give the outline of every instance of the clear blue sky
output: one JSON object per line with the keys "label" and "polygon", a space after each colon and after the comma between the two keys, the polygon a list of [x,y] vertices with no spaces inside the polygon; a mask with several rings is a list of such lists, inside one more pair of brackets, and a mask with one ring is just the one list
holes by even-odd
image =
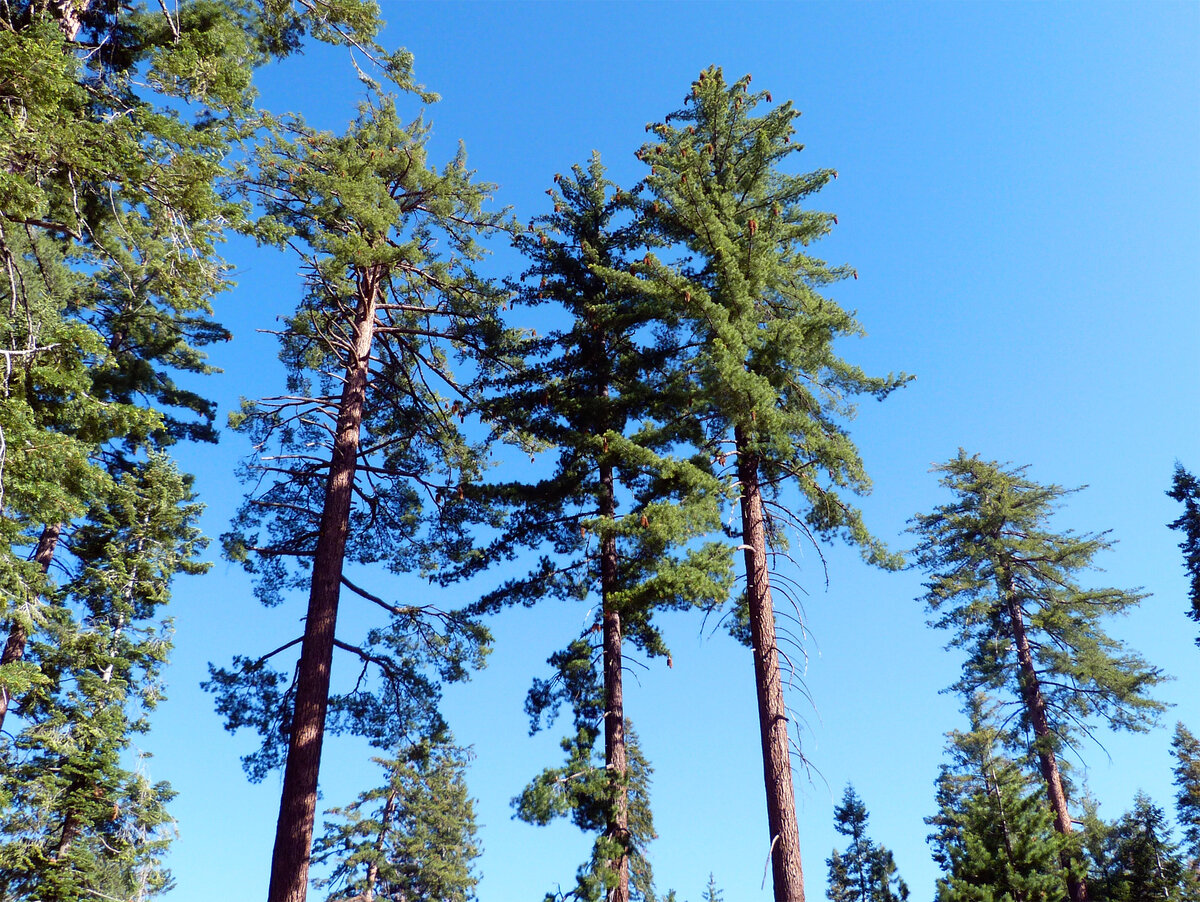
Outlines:
{"label": "clear blue sky", "polygon": [[[837,300],[857,311],[870,336],[843,345],[845,355],[871,372],[905,369],[918,380],[883,404],[865,404],[852,430],[877,486],[863,505],[875,532],[902,549],[907,518],[945,500],[928,468],[964,448],[991,458],[1031,464],[1034,479],[1091,487],[1073,498],[1058,523],[1083,530],[1110,530],[1118,543],[1095,580],[1153,592],[1140,609],[1109,629],[1178,678],[1159,694],[1175,705],[1156,732],[1081,746],[1081,773],[1111,819],[1126,809],[1138,787],[1171,804],[1169,737],[1176,718],[1200,730],[1200,651],[1194,646],[1177,538],[1164,525],[1178,514],[1165,492],[1175,459],[1200,469],[1200,4],[383,3],[387,44],[413,50],[419,79],[444,97],[431,111],[434,160],[448,158],[461,138],[480,177],[500,184],[496,200],[525,219],[542,211],[553,174],[599,150],[617,181],[636,180],[644,124],[678,107],[699,69],[714,63],[798,104],[806,168],[836,166],[842,176],[817,198],[841,223],[818,253],[857,266],[861,279],[835,287]],[[795,692],[813,772],[796,778],[809,896],[823,899],[834,803],[851,780],[871,810],[872,835],[892,849],[916,899],[931,898],[935,872],[924,837],[946,730],[963,726],[956,699],[938,692],[956,678],[959,659],[924,622],[919,573],[873,573],[852,552],[829,548],[829,587],[813,553],[794,576],[807,588],[807,700]],[[660,838],[650,850],[659,886],[696,902],[711,870],[731,902],[760,901],[768,845],[749,653],[693,616],[667,620],[675,667],[639,670],[625,701],[655,772],[654,801]],[[252,739],[227,735],[199,686],[208,663],[272,648],[294,633],[304,602],[269,611],[258,608],[240,571],[218,560],[208,576],[179,580],[173,606],[177,632],[169,695],[144,743],[152,776],[174,783],[180,835],[170,859],[178,882],[174,902],[257,899],[265,895],[280,781],[248,785],[237,762]],[[458,738],[476,750],[470,780],[482,827],[482,902],[536,900],[558,883],[569,886],[590,842],[568,825],[537,829],[512,820],[509,801],[541,767],[558,762],[557,731],[529,738],[521,701],[548,654],[579,632],[586,609],[552,606],[511,612],[493,623],[497,646],[486,671],[447,692],[446,711]],[[212,355],[225,373],[204,383],[224,410],[281,387],[272,338],[255,333],[294,305],[296,261],[236,241],[227,248],[240,285],[217,308],[236,340]],[[361,89],[342,53],[313,52],[261,73],[262,103],[340,130],[350,116]],[[231,474],[247,447],[228,435],[217,448],[184,449],[183,465],[197,473],[210,536],[223,532],[242,492]],[[332,740],[324,764],[324,807],[343,803],[376,779],[361,745]],[[490,266],[499,275],[519,266],[501,247]],[[420,597],[425,587],[397,582],[394,591]],[[468,602],[478,587],[460,587],[448,597]]]}

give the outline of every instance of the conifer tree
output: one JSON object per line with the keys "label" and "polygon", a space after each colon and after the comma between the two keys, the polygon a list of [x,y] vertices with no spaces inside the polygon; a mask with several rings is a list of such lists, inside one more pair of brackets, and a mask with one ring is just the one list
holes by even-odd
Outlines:
{"label": "conifer tree", "polygon": [[[652,657],[671,657],[653,618],[657,610],[721,604],[729,589],[729,553],[724,543],[693,541],[718,529],[724,488],[705,460],[682,456],[696,437],[693,422],[679,416],[678,374],[684,362],[670,318],[636,285],[616,281],[648,239],[634,195],[609,182],[597,154],[588,165],[554,177],[553,212],[534,221],[515,243],[531,265],[515,301],[532,308],[554,303],[571,318],[566,327],[527,341],[526,368],[500,384],[490,417],[555,453],[555,473],[536,484],[510,483],[491,490],[511,511],[497,546],[509,553],[527,546],[542,556],[529,575],[509,581],[480,601],[477,610],[494,611],[504,604],[532,604],[545,596],[569,600],[599,597],[597,619],[586,634],[550,660],[556,671],[551,681],[536,683],[527,705],[536,729],[543,713],[565,700],[575,708],[577,732],[563,743],[571,760],[594,776],[571,787],[566,805],[581,828],[602,830],[593,858],[600,869],[588,877],[611,889],[613,902],[630,899],[630,870],[645,865],[641,844],[654,834],[646,807],[644,830],[634,830],[630,793],[645,793],[632,778],[633,757],[625,732],[623,660],[627,643]],[[604,767],[589,764],[597,733],[587,722],[592,713],[603,723]],[[542,823],[543,807],[520,805],[523,815]],[[594,658],[599,667],[598,683],[586,683]],[[551,770],[533,784],[544,789]],[[648,876],[633,892],[648,892]]]}
{"label": "conifer tree", "polygon": [[1194,868],[1200,861],[1200,741],[1181,723],[1177,723],[1172,742],[1172,754],[1176,761],[1174,772],[1177,791],[1176,802],[1177,820],[1182,830],[1185,848]]}
{"label": "conifer tree", "polygon": [[937,782],[938,813],[926,820],[935,830],[928,838],[935,860],[944,873],[937,882],[938,902],[1060,902],[1067,897],[1059,859],[1063,841],[1054,828],[1044,791],[1005,750],[1012,739],[1001,729],[986,698],[978,694],[967,701],[970,730],[950,733],[949,763],[942,766]]}
{"label": "conifer tree", "polygon": [[[1167,495],[1184,505],[1184,511],[1176,520],[1169,524],[1170,528],[1181,531],[1184,537],[1179,546],[1184,555],[1184,566],[1189,578],[1189,596],[1191,608],[1187,616],[1196,621],[1200,621],[1200,481],[1177,462],[1173,476],[1172,488]],[[1200,646],[1200,637],[1196,642]]]}
{"label": "conifer tree", "polygon": [[[920,537],[916,561],[931,574],[925,601],[937,627],[954,631],[950,646],[966,649],[968,656],[955,689],[969,696],[980,690],[1003,690],[1020,711],[1022,723],[1032,734],[1031,752],[1036,756],[1058,832],[1066,838],[1073,831],[1069,803],[1056,756],[1063,743],[1087,728],[1088,720],[1098,718],[1114,728],[1145,730],[1164,706],[1147,695],[1165,676],[1103,632],[1101,618],[1128,610],[1145,596],[1115,588],[1083,589],[1075,576],[1091,567],[1094,556],[1110,546],[1102,536],[1050,531],[1046,521],[1068,490],[1027,480],[1024,467],[1012,468],[960,452],[956,458],[938,468],[944,485],[955,493],[953,501],[915,519],[913,529]],[[1063,847],[1062,862],[1072,902],[1084,902],[1089,895],[1068,847]]]}
{"label": "conifer tree", "polygon": [[722,902],[723,898],[723,893],[719,888],[715,880],[714,875],[710,872],[708,883],[706,887],[703,902]]}
{"label": "conifer tree", "polygon": [[435,899],[444,902],[470,902],[478,879],[471,866],[479,854],[473,805],[464,782],[468,755],[440,737],[436,741],[424,740],[400,750],[396,759],[374,759],[385,771],[386,783],[361,794],[351,806],[326,812],[338,821],[325,823],[325,831],[314,845],[314,860],[335,865],[330,875],[320,883],[332,890],[328,900],[402,900]]}
{"label": "conifer tree", "polygon": [[1157,899],[1166,902],[1194,902],[1200,898],[1200,888],[1196,874],[1187,867],[1170,835],[1170,826],[1163,810],[1140,791],[1135,797],[1133,809],[1104,829],[1099,842],[1091,843],[1093,854],[1091,882],[1096,898],[1111,902],[1150,902]]}
{"label": "conifer tree", "polygon": [[[753,654],[760,723],[774,889],[776,902],[799,902],[804,896],[790,757],[793,748],[780,668],[783,662],[773,597],[790,598],[786,582],[771,578],[770,561],[787,554],[786,533],[790,528],[809,538],[840,536],[860,547],[871,562],[891,567],[899,563],[869,534],[858,511],[847,503],[846,493],[864,494],[871,485],[843,423],[853,415],[852,399],[864,393],[882,399],[906,377],[871,378],[836,354],[834,340],[863,331],[851,315],[820,291],[853,273],[849,267],[831,267],[808,253],[808,246],[829,231],[836,217],[804,209],[805,201],[836,175],[831,169],[793,176],[782,169],[803,146],[792,142],[797,112],[789,101],[756,116],[753,110],[772,101],[769,92],[749,92],[750,76],[729,84],[718,67],[700,73],[681,109],[646,127],[655,137],[637,153],[650,170],[645,182],[654,197],[647,207],[661,236],[683,248],[685,262],[672,268],[650,254],[627,276],[684,319],[695,346],[703,349],[692,367],[690,411],[704,433],[703,451],[736,478],[741,518],[737,531],[745,557],[746,583],[743,602]],[[798,493],[800,504],[791,508],[780,499],[786,487]]]}
{"label": "conifer tree", "polygon": [[898,875],[893,856],[889,850],[873,842],[866,834],[868,815],[866,807],[851,786],[847,785],[841,804],[834,809],[835,830],[849,839],[849,844],[843,853],[835,849],[827,862],[829,873],[827,896],[833,902],[902,902],[909,897],[908,887]]}
{"label": "conifer tree", "polygon": [[[429,129],[422,119],[404,125],[393,98],[373,92],[344,136],[318,132],[296,119],[284,121],[258,157],[254,187],[266,214],[258,229],[263,238],[287,242],[305,263],[306,293],[279,335],[289,380],[284,395],[248,404],[234,422],[251,436],[259,455],[246,466],[254,488],[224,543],[227,554],[256,574],[260,599],[278,604],[289,589],[306,587],[309,597],[304,633],[257,659],[237,658],[232,669],[214,669],[209,683],[231,730],[245,725],[259,730],[264,746],[246,761],[252,778],[282,764],[284,778],[269,897],[272,902],[299,902],[305,898],[316,804],[320,755],[328,714],[333,731],[351,731],[386,749],[400,734],[439,735],[436,679],[461,679],[481,658],[486,632],[467,617],[426,604],[396,604],[359,585],[345,565],[382,563],[393,572],[433,572],[445,561],[461,563],[471,544],[463,527],[479,510],[468,493],[479,479],[484,450],[468,442],[458,426],[478,397],[475,385],[505,353],[505,333],[497,318],[501,295],[473,272],[478,237],[500,227],[500,216],[481,210],[493,187],[475,182],[461,152],[441,170],[428,163],[425,147]],[[387,615],[360,643],[345,642],[336,632],[342,588]],[[363,673],[349,692],[330,692],[334,649],[342,649]],[[300,645],[295,681],[267,666],[269,658]],[[450,366],[455,357],[470,358],[469,377],[457,377]]]}

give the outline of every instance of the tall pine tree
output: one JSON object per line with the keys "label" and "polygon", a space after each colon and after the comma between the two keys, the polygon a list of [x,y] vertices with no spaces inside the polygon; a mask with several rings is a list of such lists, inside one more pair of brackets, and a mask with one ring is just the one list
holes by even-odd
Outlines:
{"label": "tall pine tree", "polygon": [[[468,618],[424,604],[396,604],[357,584],[346,563],[381,563],[394,572],[433,572],[445,561],[461,563],[471,544],[463,528],[479,508],[467,495],[483,465],[483,449],[469,443],[458,426],[478,396],[474,385],[505,352],[505,332],[497,317],[501,296],[472,269],[481,252],[476,240],[500,227],[500,217],[482,210],[493,186],[474,182],[462,151],[441,170],[427,162],[425,121],[401,122],[394,98],[373,93],[344,135],[318,132],[296,119],[280,122],[273,141],[259,153],[253,185],[265,212],[258,234],[290,245],[305,263],[305,295],[279,335],[289,380],[284,395],[247,405],[235,420],[254,440],[259,455],[246,466],[254,488],[225,543],[226,552],[258,575],[258,595],[268,603],[278,603],[289,588],[308,589],[309,600],[303,635],[256,659],[239,658],[232,669],[214,669],[210,684],[230,729],[248,725],[260,731],[265,745],[247,762],[253,777],[282,764],[284,777],[269,896],[271,902],[300,902],[305,898],[316,807],[320,754],[330,710],[333,728],[363,735],[382,748],[409,729],[432,737],[442,726],[436,708],[438,678],[459,679],[480,659],[485,632]],[[356,644],[337,636],[338,608],[343,588],[387,617]],[[349,692],[330,693],[334,649],[341,649],[364,673]],[[299,645],[295,681],[266,666],[270,657]],[[471,360],[465,378],[451,370],[455,357]]]}
{"label": "tall pine tree", "polygon": [[1177,820],[1183,832],[1184,845],[1194,871],[1200,864],[1200,741],[1181,723],[1177,723],[1172,742],[1172,754],[1175,758],[1174,781],[1177,789],[1176,802]]}
{"label": "tall pine tree", "polygon": [[[967,649],[962,678],[954,687],[968,697],[981,690],[1002,690],[1020,710],[1022,723],[1032,734],[1031,752],[1036,756],[1058,832],[1066,838],[1073,830],[1069,802],[1057,759],[1062,743],[1086,728],[1089,720],[1098,718],[1114,728],[1145,730],[1164,706],[1147,694],[1164,676],[1103,631],[1102,618],[1128,610],[1144,596],[1115,588],[1085,589],[1077,584],[1076,575],[1091,568],[1093,557],[1110,546],[1101,536],[1051,532],[1046,521],[1068,490],[1027,480],[1024,467],[1012,468],[960,452],[956,458],[938,467],[943,485],[955,492],[953,501],[915,519],[913,529],[920,537],[916,561],[931,574],[925,601],[937,627],[954,632],[949,646]],[[1085,902],[1089,895],[1069,849],[1064,845],[1062,863],[1072,902]]]}
{"label": "tall pine tree", "polygon": [[1200,621],[1200,481],[1177,462],[1173,475],[1172,488],[1167,495],[1185,506],[1181,516],[1168,525],[1184,534],[1179,546],[1184,556],[1184,566],[1189,578],[1189,596],[1191,608],[1187,615],[1195,621]]}
{"label": "tall pine tree", "polygon": [[[890,567],[899,563],[871,535],[845,495],[869,491],[870,481],[843,423],[854,414],[852,399],[864,393],[882,399],[906,377],[870,377],[835,353],[836,339],[863,331],[851,314],[820,292],[854,271],[828,265],[808,253],[808,246],[828,232],[836,217],[804,209],[805,201],[837,174],[831,170],[789,175],[784,166],[803,146],[792,142],[797,112],[789,101],[755,116],[758,106],[772,103],[769,92],[749,92],[750,76],[728,83],[719,67],[702,71],[680,109],[646,128],[655,136],[637,154],[651,169],[645,181],[654,198],[648,209],[660,234],[683,250],[683,263],[670,267],[650,254],[628,276],[685,320],[695,346],[703,349],[693,365],[689,412],[703,430],[702,450],[737,483],[741,521],[736,530],[744,553],[746,581],[743,602],[748,623],[759,712],[775,902],[801,902],[804,894],[790,755],[794,749],[781,673],[783,662],[773,596],[789,598],[786,583],[771,578],[771,561],[786,557],[789,528],[809,538],[843,536],[873,562]],[[797,493],[798,503],[784,500],[785,489]]]}
{"label": "tall pine tree", "polygon": [[[658,610],[719,605],[729,591],[729,551],[724,543],[696,541],[719,527],[724,488],[704,458],[685,456],[698,436],[691,420],[677,416],[681,401],[679,373],[685,361],[669,316],[636,284],[618,279],[649,240],[636,197],[607,180],[598,155],[555,179],[552,213],[534,220],[516,244],[532,265],[516,295],[516,302],[533,308],[554,304],[570,317],[565,327],[527,341],[527,367],[501,383],[488,416],[550,450],[556,462],[553,474],[540,482],[499,485],[491,490],[511,511],[497,546],[510,554],[523,547],[542,555],[530,575],[509,581],[480,601],[480,611],[552,597],[568,600],[598,597],[599,610],[587,633],[550,660],[557,670],[551,681],[536,683],[528,705],[536,728],[543,714],[565,700],[575,709],[576,733],[563,742],[571,761],[592,776],[569,787],[554,806],[522,802],[518,811],[536,822],[569,809],[580,827],[601,830],[591,868],[576,892],[589,899],[601,888],[612,902],[626,902],[632,893],[649,893],[648,875],[631,887],[631,869],[645,868],[644,844],[653,834],[648,807],[636,812],[629,796],[646,794],[633,778],[634,757],[626,737],[624,678],[626,645],[670,662],[669,650],[653,619]],[[593,714],[603,726],[603,768],[589,763],[598,735],[589,722]],[[548,789],[553,769],[539,777],[530,791],[537,795]],[[589,683],[593,663],[599,668],[598,681]]]}

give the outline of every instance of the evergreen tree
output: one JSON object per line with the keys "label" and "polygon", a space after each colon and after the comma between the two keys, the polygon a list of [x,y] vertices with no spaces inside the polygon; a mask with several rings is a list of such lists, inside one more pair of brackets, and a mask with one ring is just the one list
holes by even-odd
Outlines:
{"label": "evergreen tree", "polygon": [[[496,316],[501,298],[471,267],[480,253],[476,238],[500,227],[499,216],[481,210],[493,186],[474,182],[462,152],[440,171],[426,160],[428,128],[423,120],[401,123],[394,99],[373,92],[344,136],[317,132],[297,119],[280,122],[272,141],[259,153],[253,187],[266,213],[258,228],[262,238],[287,242],[304,260],[307,292],[279,336],[289,381],[284,395],[246,406],[234,423],[252,437],[260,456],[246,465],[253,490],[225,541],[226,553],[256,574],[258,595],[269,604],[279,603],[288,589],[306,587],[310,596],[303,634],[258,659],[236,658],[232,669],[214,669],[209,683],[231,730],[245,725],[259,730],[264,745],[246,761],[252,778],[283,764],[283,788],[271,879],[270,902],[304,900],[316,806],[320,753],[326,727],[365,736],[380,748],[406,732],[435,737],[440,731],[436,679],[459,679],[481,658],[486,632],[467,617],[426,604],[396,605],[355,583],[345,565],[383,563],[390,571],[434,573],[445,561],[461,563],[471,546],[464,528],[480,508],[467,494],[479,478],[484,450],[466,441],[458,425],[478,396],[475,384],[502,355],[506,336]],[[337,637],[338,606],[343,587],[388,616],[357,645]],[[345,651],[364,673],[349,692],[330,694],[334,648]],[[270,657],[300,645],[295,680],[266,666]],[[450,367],[454,357],[470,358],[469,378],[456,377]]]}
{"label": "evergreen tree", "polygon": [[[599,615],[587,634],[553,659],[555,678],[535,685],[528,706],[536,729],[544,712],[564,699],[576,706],[592,707],[604,728],[604,767],[595,772],[598,795],[573,793],[574,804],[588,807],[602,800],[600,813],[584,813],[575,819],[585,830],[602,824],[599,882],[613,890],[612,902],[630,898],[630,868],[645,864],[639,844],[654,834],[649,823],[639,836],[630,823],[631,760],[625,730],[623,670],[626,643],[650,656],[671,658],[653,619],[657,610],[721,604],[729,589],[729,552],[723,543],[694,541],[718,528],[724,488],[705,459],[688,459],[679,452],[696,438],[692,421],[679,417],[678,373],[684,362],[668,317],[637,285],[616,285],[617,275],[648,239],[634,196],[607,180],[598,155],[586,167],[576,166],[550,190],[555,212],[535,220],[515,243],[532,265],[516,293],[516,302],[533,308],[555,303],[570,317],[566,327],[527,341],[525,369],[497,385],[499,396],[488,416],[556,454],[554,474],[536,484],[514,483],[493,487],[494,495],[512,510],[497,546],[507,554],[526,546],[542,555],[532,574],[509,581],[479,602],[478,610],[495,611],[501,604],[530,604],[547,596],[570,600],[599,596]],[[576,687],[570,669],[588,670],[594,651],[600,663],[599,696],[557,695],[552,685]],[[589,727],[566,742],[571,759],[587,759],[598,736]],[[648,878],[632,891],[648,893]]]}
{"label": "evergreen tree", "polygon": [[1176,802],[1178,823],[1182,829],[1185,848],[1194,868],[1200,863],[1200,741],[1181,723],[1177,723],[1172,743],[1172,753],[1176,761],[1174,771],[1177,790]]}
{"label": "evergreen tree", "polygon": [[936,861],[944,873],[937,882],[938,902],[1060,902],[1067,897],[1059,858],[1063,840],[1054,827],[1043,789],[1004,750],[1011,740],[1000,728],[984,696],[977,695],[968,700],[969,732],[950,732],[950,763],[943,765],[937,781],[938,813],[926,820],[935,830],[928,838]]}
{"label": "evergreen tree", "polygon": [[1157,899],[1166,902],[1193,902],[1200,897],[1200,887],[1195,873],[1187,868],[1176,844],[1170,838],[1170,827],[1163,809],[1153,804],[1144,793],[1139,792],[1135,798],[1133,809],[1116,822],[1100,831],[1099,841],[1091,844],[1093,852],[1091,883],[1096,898],[1111,902],[1150,902]]}
{"label": "evergreen tree", "polygon": [[849,839],[849,844],[843,853],[835,849],[827,862],[829,873],[827,896],[833,902],[901,902],[909,897],[908,887],[898,875],[892,853],[884,847],[875,844],[866,834],[868,815],[866,807],[851,786],[847,785],[841,804],[834,809],[836,831]]}
{"label": "evergreen tree", "polygon": [[[1102,617],[1123,612],[1141,600],[1141,594],[1111,588],[1083,589],[1076,583],[1076,574],[1089,568],[1095,555],[1109,546],[1102,536],[1050,532],[1046,525],[1050,514],[1068,490],[1027,480],[1024,468],[1010,468],[961,453],[937,469],[944,474],[941,483],[955,492],[955,500],[915,519],[913,530],[922,538],[916,550],[918,563],[931,574],[925,601],[937,627],[954,631],[950,645],[968,650],[957,690],[969,696],[980,690],[1003,690],[1020,710],[1023,725],[1033,734],[1031,752],[1036,756],[1058,832],[1066,838],[1072,831],[1072,818],[1056,755],[1062,743],[1097,717],[1115,728],[1145,730],[1164,706],[1147,695],[1164,675],[1102,631]],[[1072,902],[1084,902],[1089,894],[1065,845],[1062,860]]]}
{"label": "evergreen tree", "polygon": [[443,902],[467,902],[475,898],[476,875],[472,871],[473,860],[479,855],[473,806],[465,785],[466,752],[441,741],[423,740],[390,760],[375,759],[388,776],[385,785],[362,793],[354,804],[327,812],[339,819],[325,824],[325,833],[314,843],[314,861],[334,864],[333,872],[320,883],[332,889],[328,899],[368,902],[428,899]]}
{"label": "evergreen tree", "polygon": [[98,497],[86,519],[67,539],[72,578],[51,593],[51,602],[29,642],[29,659],[45,678],[32,684],[17,712],[24,725],[9,749],[0,818],[0,888],[19,897],[55,902],[74,902],[101,888],[116,898],[145,897],[170,886],[161,858],[174,831],[164,805],[173,795],[166,783],[153,783],[127,763],[133,737],[149,728],[147,716],[162,696],[160,674],[171,645],[169,625],[160,621],[172,578],[178,572],[200,572],[207,568],[193,559],[203,544],[193,523],[199,514],[187,480],[161,455],[153,456]]}
{"label": "evergreen tree", "polygon": [[[1169,524],[1170,528],[1178,530],[1185,536],[1179,546],[1184,555],[1184,565],[1190,581],[1189,592],[1191,608],[1187,616],[1196,621],[1200,621],[1200,481],[1177,462],[1173,476],[1172,488],[1167,495],[1184,505],[1184,511],[1176,520]],[[1200,637],[1196,642],[1200,646]]]}
{"label": "evergreen tree", "polygon": [[715,880],[714,875],[710,872],[708,883],[706,887],[703,902],[723,902],[723,893],[719,888]]}
{"label": "evergreen tree", "polygon": [[[866,493],[870,481],[842,423],[853,414],[852,398],[863,393],[881,398],[905,381],[905,377],[871,378],[836,355],[835,339],[863,331],[854,318],[820,290],[852,274],[850,267],[829,267],[806,249],[829,230],[836,217],[803,209],[803,202],[836,175],[831,169],[793,176],[782,167],[803,146],[791,142],[797,112],[789,101],[756,117],[752,111],[771,100],[768,92],[749,92],[749,75],[729,85],[718,67],[702,71],[680,110],[647,127],[656,137],[637,153],[650,170],[645,182],[654,197],[647,207],[660,234],[683,249],[684,262],[669,267],[650,254],[626,276],[684,319],[694,347],[702,349],[692,366],[690,412],[704,432],[703,451],[729,474],[740,491],[741,526],[735,528],[745,557],[746,587],[742,601],[753,657],[760,722],[775,900],[797,902],[805,897],[789,754],[793,748],[780,668],[783,660],[772,594],[789,599],[787,580],[771,580],[770,561],[786,557],[788,529],[810,538],[843,536],[875,563],[894,567],[899,561],[870,536],[858,511],[846,502],[845,492]],[[797,492],[802,504],[794,509],[780,500],[786,486]]]}

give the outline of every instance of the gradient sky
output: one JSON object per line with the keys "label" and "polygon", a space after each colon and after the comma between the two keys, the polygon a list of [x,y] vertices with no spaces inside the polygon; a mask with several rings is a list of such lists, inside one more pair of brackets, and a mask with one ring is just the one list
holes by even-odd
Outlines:
{"label": "gradient sky", "polygon": [[[1089,488],[1071,498],[1056,522],[1063,528],[1110,531],[1117,544],[1089,583],[1144,588],[1152,596],[1109,630],[1177,678],[1158,694],[1175,706],[1151,734],[1098,736],[1080,747],[1076,766],[1110,820],[1125,811],[1139,787],[1170,808],[1169,735],[1177,718],[1200,731],[1200,666],[1176,536],[1164,527],[1178,507],[1165,496],[1175,459],[1200,469],[1200,4],[384,3],[385,44],[412,50],[419,79],[444,98],[427,112],[434,127],[431,160],[447,160],[461,139],[480,178],[498,183],[497,201],[525,219],[543,211],[552,176],[599,149],[616,182],[636,181],[644,124],[678,107],[698,71],[713,63],[799,105],[800,166],[841,171],[815,204],[839,215],[840,226],[815,252],[858,268],[859,278],[830,292],[858,315],[870,335],[841,345],[844,356],[873,373],[904,369],[918,379],[883,403],[865,402],[851,430],[876,483],[863,508],[876,534],[903,550],[907,519],[948,500],[928,468],[965,448],[988,458],[1027,464],[1035,480]],[[946,731],[964,726],[957,699],[938,692],[955,680],[961,659],[924,623],[919,572],[875,573],[848,549],[825,547],[829,579],[810,548],[793,576],[806,588],[807,668],[790,699],[805,722],[803,747],[812,769],[796,773],[801,839],[810,898],[823,898],[834,805],[851,781],[871,811],[871,835],[892,850],[915,899],[931,899],[936,872],[925,839]],[[675,667],[635,665],[625,704],[655,771],[653,798],[660,839],[650,848],[659,888],[697,902],[711,870],[729,902],[769,900],[768,843],[749,652],[697,616],[666,617]],[[173,606],[177,633],[168,694],[141,746],[154,754],[146,768],[177,788],[174,902],[256,899],[265,896],[280,780],[248,784],[237,761],[253,739],[226,734],[199,684],[209,662],[269,650],[294,633],[304,602],[261,610],[240,570],[218,559],[209,575],[179,580]],[[483,902],[531,901],[570,883],[591,842],[568,824],[539,829],[512,820],[510,800],[539,769],[559,763],[558,729],[529,738],[521,702],[547,656],[581,630],[588,608],[553,605],[507,613],[492,623],[497,645],[486,670],[447,692],[445,710],[458,739],[475,749],[469,784],[479,806]],[[224,373],[202,384],[227,413],[239,398],[275,394],[282,385],[272,337],[258,334],[296,302],[296,260],[236,240],[226,248],[240,287],[219,299],[217,313],[236,339],[212,354]],[[321,49],[259,73],[264,106],[301,112],[321,127],[343,129],[363,89],[343,53]],[[232,473],[248,448],[228,434],[219,446],[182,449],[182,466],[197,473],[208,535],[223,532],[242,492]],[[343,804],[377,779],[362,745],[331,739],[324,759],[322,807]],[[521,268],[507,248],[498,247],[488,269],[499,277]],[[435,596],[439,603],[471,600],[490,579]],[[435,597],[419,582],[394,580],[389,587],[411,598]]]}

